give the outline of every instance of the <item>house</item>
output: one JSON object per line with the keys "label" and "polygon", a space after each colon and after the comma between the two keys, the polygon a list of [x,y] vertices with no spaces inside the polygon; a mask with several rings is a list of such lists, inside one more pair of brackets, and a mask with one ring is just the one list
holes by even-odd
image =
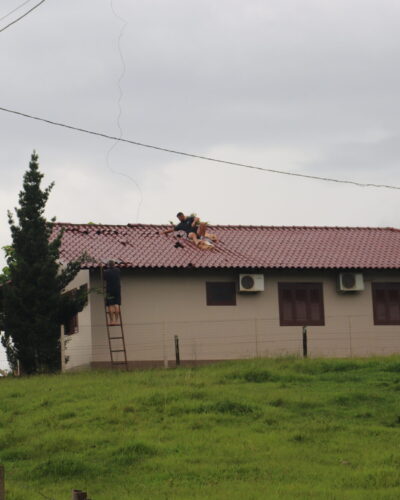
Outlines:
{"label": "house", "polygon": [[307,326],[309,355],[336,357],[382,355],[400,353],[400,230],[391,228],[220,226],[211,228],[220,238],[213,250],[201,251],[181,235],[161,235],[164,226],[135,224],[121,225],[105,225],[56,223],[53,232],[64,231],[61,249],[61,261],[66,263],[86,252],[93,260],[86,263],[70,287],[88,286],[91,291],[88,305],[67,327],[67,369],[109,367],[110,359],[99,265],[113,259],[121,269],[122,293],[122,309],[128,358],[131,366],[144,367],[174,364],[174,335],[179,337],[181,361],[188,363],[196,363],[261,356],[301,355],[303,326]]}

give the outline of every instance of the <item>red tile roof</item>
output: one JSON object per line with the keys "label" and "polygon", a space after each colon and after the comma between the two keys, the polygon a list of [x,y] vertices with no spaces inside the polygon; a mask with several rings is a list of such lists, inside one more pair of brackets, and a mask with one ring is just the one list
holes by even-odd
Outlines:
{"label": "red tile roof", "polygon": [[85,264],[86,268],[95,267],[112,259],[122,267],[139,268],[197,268],[201,269],[220,268],[276,269],[282,268],[335,269],[400,269],[400,230],[392,228],[332,227],[280,227],[258,226],[213,226],[212,231],[220,238],[213,250],[200,250],[184,237],[178,237],[179,233],[161,235],[156,232],[161,231],[167,226],[137,224],[119,225],[103,225],[56,223],[54,227],[54,232],[64,229],[61,250],[61,262],[73,261],[85,252],[94,260]]}

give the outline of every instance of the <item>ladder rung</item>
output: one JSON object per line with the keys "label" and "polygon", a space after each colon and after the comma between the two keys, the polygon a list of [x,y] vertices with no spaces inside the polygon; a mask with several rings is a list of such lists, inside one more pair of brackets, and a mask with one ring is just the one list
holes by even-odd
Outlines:
{"label": "ladder rung", "polygon": [[114,364],[123,365],[121,364],[127,365],[128,363],[124,361],[120,362],[117,362],[113,361],[112,364]]}
{"label": "ladder rung", "polygon": [[122,335],[121,337],[110,337],[110,340],[123,339]]}
{"label": "ladder rung", "polygon": [[122,349],[118,350],[112,350],[110,351],[114,353],[115,352],[125,352],[125,349]]}
{"label": "ladder rung", "polygon": [[121,323],[117,323],[119,324],[107,324],[108,327],[121,326]]}

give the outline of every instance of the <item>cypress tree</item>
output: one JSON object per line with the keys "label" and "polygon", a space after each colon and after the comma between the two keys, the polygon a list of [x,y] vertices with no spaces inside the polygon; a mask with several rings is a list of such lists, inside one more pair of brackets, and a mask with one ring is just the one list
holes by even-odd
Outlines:
{"label": "cypress tree", "polygon": [[23,179],[23,188],[19,195],[19,207],[15,208],[16,222],[11,212],[8,213],[12,239],[12,252],[8,259],[8,273],[9,281],[3,285],[3,301],[5,333],[2,338],[2,342],[6,349],[9,362],[14,367],[18,359],[22,373],[31,374],[57,371],[60,367],[60,322],[65,321],[65,309],[70,314],[82,310],[87,298],[81,295],[62,295],[63,290],[79,271],[81,262],[73,262],[63,268],[59,263],[59,251],[62,237],[61,233],[52,238],[53,223],[55,219],[47,221],[44,214],[46,204],[54,183],[44,189],[40,188],[43,175],[39,170],[38,156],[35,151],[31,157],[31,161]]}

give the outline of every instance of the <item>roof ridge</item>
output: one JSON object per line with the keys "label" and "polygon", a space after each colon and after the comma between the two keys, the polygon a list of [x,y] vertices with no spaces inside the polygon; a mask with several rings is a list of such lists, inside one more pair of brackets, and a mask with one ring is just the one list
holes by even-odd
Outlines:
{"label": "roof ridge", "polygon": [[[396,228],[391,226],[340,226],[336,225],[332,226],[314,225],[252,225],[230,224],[210,224],[211,227],[220,228],[245,229],[304,229],[315,229],[338,230],[348,229],[351,230],[383,230],[400,231],[400,228]],[[56,226],[83,227],[121,227],[125,228],[146,227],[169,227],[173,224],[140,223],[117,224],[89,223],[76,223],[55,221],[51,223]]]}

